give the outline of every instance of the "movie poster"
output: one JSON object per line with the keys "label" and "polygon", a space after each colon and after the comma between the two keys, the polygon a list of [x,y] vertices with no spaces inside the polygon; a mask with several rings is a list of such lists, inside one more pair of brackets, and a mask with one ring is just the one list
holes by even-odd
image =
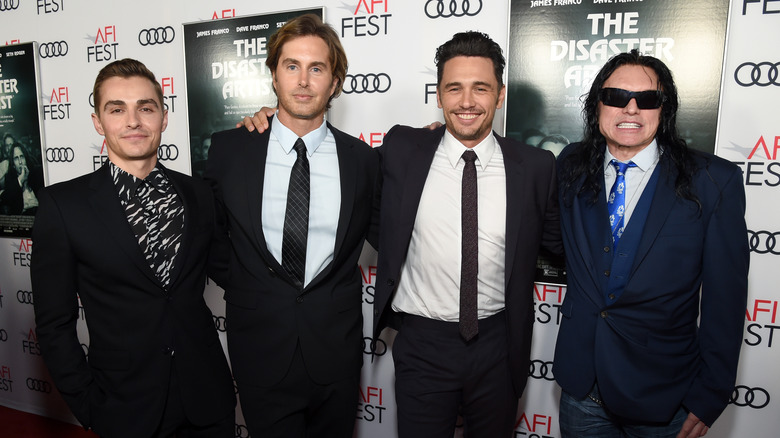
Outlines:
{"label": "movie poster", "polygon": [[[680,100],[677,125],[681,135],[691,148],[713,152],[716,138],[717,120],[729,1],[725,0],[690,0],[683,2],[671,0],[511,0],[508,58],[508,80],[506,120],[506,135],[534,146],[550,150],[557,156],[568,143],[579,141],[583,134],[582,102],[599,70],[613,55],[635,49],[664,61],[673,73]],[[566,276],[563,260],[543,254],[537,261],[536,283],[565,285]]]}
{"label": "movie poster", "polygon": [[[506,131],[508,136],[558,152],[565,141],[572,142],[580,140],[582,135],[581,97],[588,92],[594,76],[607,60],[616,54],[635,48],[664,62],[673,72],[680,99],[678,126],[681,135],[692,148],[710,152],[714,150],[724,48],[729,4],[727,0],[539,0],[512,0],[511,5]],[[551,141],[541,142],[547,136],[553,136]]]}
{"label": "movie poster", "polygon": [[40,108],[39,73],[36,42],[25,43],[0,47],[0,134],[2,138],[0,145],[0,229],[2,237],[29,237],[38,204],[37,193],[45,184],[42,156],[43,133]]}
{"label": "movie poster", "polygon": [[244,116],[252,114],[264,106],[272,107],[276,105],[276,97],[273,90],[271,73],[266,66],[266,44],[271,35],[293,17],[309,13],[324,17],[323,8],[314,8],[184,24],[185,67],[192,170],[193,175],[202,176],[212,133],[231,128]]}

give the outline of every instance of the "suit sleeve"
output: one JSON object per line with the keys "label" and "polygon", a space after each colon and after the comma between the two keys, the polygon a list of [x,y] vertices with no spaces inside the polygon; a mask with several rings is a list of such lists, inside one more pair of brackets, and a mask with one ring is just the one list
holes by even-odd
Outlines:
{"label": "suit sleeve", "polygon": [[221,176],[226,166],[224,150],[231,146],[226,144],[224,132],[213,134],[204,177],[213,191],[215,212],[215,230],[208,258],[207,275],[223,288],[226,287],[231,248],[229,236],[229,230],[227,214],[222,195]]}
{"label": "suit sleeve", "polygon": [[698,335],[701,365],[699,373],[682,404],[710,427],[726,407],[735,384],[739,354],[742,342],[747,298],[747,282],[749,263],[749,252],[746,225],[744,217],[746,201],[739,169],[734,168],[720,192],[706,231],[703,253],[703,261],[700,326]]}
{"label": "suit sleeve", "polygon": [[79,422],[87,428],[90,424],[90,404],[100,402],[102,392],[94,379],[77,335],[76,324],[79,316],[77,276],[77,261],[69,240],[67,228],[56,200],[44,189],[39,192],[39,207],[35,220],[32,235],[34,244],[30,271],[34,296],[34,307],[37,337],[41,347],[44,361],[57,388]]}
{"label": "suit sleeve", "polygon": [[560,208],[558,194],[558,188],[556,170],[556,161],[553,153],[548,153],[551,159],[549,177],[550,178],[548,188],[547,198],[542,241],[542,248],[547,251],[561,258],[564,254],[560,220]]}

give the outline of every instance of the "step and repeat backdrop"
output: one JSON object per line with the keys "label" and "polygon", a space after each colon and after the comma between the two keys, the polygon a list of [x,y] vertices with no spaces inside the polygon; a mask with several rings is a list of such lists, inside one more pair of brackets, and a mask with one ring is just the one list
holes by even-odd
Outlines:
{"label": "step and repeat backdrop", "polygon": [[[780,428],[778,412],[780,347],[779,289],[775,276],[780,254],[780,133],[777,104],[780,99],[780,0],[693,1],[653,0],[422,0],[403,2],[388,0],[289,0],[283,3],[236,0],[216,3],[203,0],[113,2],[54,0],[0,0],[0,133],[3,137],[0,174],[8,172],[17,146],[24,151],[31,177],[52,185],[95,170],[107,160],[104,141],[92,126],[92,86],[97,72],[110,61],[127,57],[139,59],[157,74],[170,120],[157,157],[168,167],[197,176],[202,170],[211,132],[231,127],[244,116],[275,101],[264,65],[266,39],[288,15],[315,9],[339,33],[350,60],[344,91],[328,114],[329,122],[375,147],[381,145],[386,131],[396,123],[419,126],[443,119],[436,103],[435,49],[459,30],[484,31],[503,47],[507,58],[507,109],[496,114],[495,131],[535,144],[545,135],[558,134],[573,142],[581,136],[580,99],[597,70],[614,54],[634,48],[662,59],[674,72],[681,94],[680,129],[693,147],[714,152],[742,167],[747,200],[748,238],[751,250],[750,286],[739,375],[728,408],[707,435],[715,437],[776,437]],[[74,422],[45,369],[36,337],[33,310],[35,291],[30,287],[29,268],[34,243],[29,237],[30,211],[0,208],[0,378],[0,405]],[[536,321],[528,384],[517,414],[515,437],[559,438],[557,399],[560,393],[552,372],[553,349],[566,287],[541,282],[534,287]],[[393,332],[387,330],[374,340],[371,328],[377,253],[367,245],[359,266],[363,277],[364,355],[355,437],[390,438],[397,436],[392,356]],[[224,346],[227,327],[221,289],[209,283],[205,293]],[[77,327],[85,354],[90,352],[83,311]],[[249,437],[239,405],[235,437]]]}

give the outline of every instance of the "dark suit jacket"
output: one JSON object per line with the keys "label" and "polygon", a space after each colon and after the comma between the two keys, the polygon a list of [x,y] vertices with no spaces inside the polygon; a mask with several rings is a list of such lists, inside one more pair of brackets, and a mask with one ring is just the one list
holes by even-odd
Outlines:
{"label": "dark suit jacket", "polygon": [[[509,342],[508,348],[514,389],[519,398],[527,381],[533,321],[533,283],[538,252],[543,246],[555,253],[561,253],[560,234],[554,157],[552,153],[495,135],[504,157],[507,193],[505,294],[508,336]],[[434,154],[445,131],[445,127],[434,130],[412,128],[398,125],[392,128],[385,136],[382,151],[383,189],[382,187],[379,253],[374,309],[374,331],[376,335],[387,325],[392,313],[390,303],[399,283],[401,268],[406,256],[421,196]]]}
{"label": "dark suit jacket", "polygon": [[341,182],[341,207],[336,234],[335,250],[333,261],[300,292],[280,264],[268,251],[262,226],[262,206],[263,182],[270,129],[261,134],[241,128],[213,134],[205,177],[212,184],[226,237],[223,252],[227,254],[214,268],[211,276],[224,288],[227,305],[228,346],[233,372],[239,386],[270,386],[282,380],[299,343],[310,376],[317,383],[326,384],[359,374],[362,361],[362,284],[358,262],[371,222],[379,169],[378,154],[363,142],[328,125],[336,141]]}
{"label": "dark suit jacket", "polygon": [[[701,205],[700,211],[694,203],[677,197],[674,188],[676,172],[663,154],[658,165],[659,179],[623,294],[611,305],[606,305],[604,287],[610,266],[604,262],[604,248],[612,245],[604,191],[592,205],[585,195],[575,198],[571,207],[561,201],[561,220],[566,253],[568,288],[562,307],[563,318],[557,339],[554,369],[556,379],[565,391],[578,398],[584,398],[596,380],[603,400],[611,411],[623,417],[648,422],[666,422],[683,405],[708,425],[712,424],[726,406],[734,387],[745,316],[749,254],[744,216],[745,198],[740,171],[737,166],[710,154],[695,153],[697,171],[693,179],[693,187]],[[560,162],[580,144],[567,146],[559,158]],[[632,218],[625,232],[631,232]]]}
{"label": "dark suit jacket", "polygon": [[[171,366],[175,366],[188,419],[198,425],[220,420],[234,410],[235,397],[229,369],[210,312],[203,299],[207,254],[215,232],[213,200],[207,184],[170,170],[165,170],[185,206],[185,230],[167,292],[156,278],[147,263],[120,202],[107,164],[93,173],[40,190],[40,205],[34,224],[31,272],[37,333],[44,360],[57,387],[78,420],[98,433],[114,437],[150,436],[159,422],[165,405]],[[89,329],[89,350],[87,358],[76,334],[76,323],[79,317],[77,294],[81,299]]]}

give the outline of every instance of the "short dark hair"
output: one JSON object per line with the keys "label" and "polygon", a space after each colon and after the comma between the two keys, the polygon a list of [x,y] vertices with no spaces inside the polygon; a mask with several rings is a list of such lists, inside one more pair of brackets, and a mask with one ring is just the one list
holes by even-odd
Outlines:
{"label": "short dark hair", "polygon": [[141,62],[137,60],[129,58],[125,58],[108,64],[99,71],[93,87],[93,97],[95,114],[100,115],[100,88],[105,81],[114,77],[126,78],[135,77],[140,77],[148,79],[154,86],[161,110],[163,107],[163,95],[161,87],[157,81],[154,74]]}
{"label": "short dark hair", "polygon": [[337,80],[336,88],[328,101],[327,108],[330,108],[331,101],[340,95],[346,76],[348,65],[346,54],[337,34],[331,26],[322,22],[318,16],[313,14],[306,14],[291,19],[282,27],[270,37],[266,47],[267,51],[266,65],[270,71],[275,72],[279,62],[284,44],[297,37],[314,36],[321,38],[329,48],[329,61],[332,69],[331,73]]}
{"label": "short dark hair", "polygon": [[493,62],[495,76],[500,89],[504,86],[503,79],[503,73],[506,61],[502,53],[502,48],[486,34],[474,31],[468,31],[466,32],[456,33],[451,39],[437,48],[435,59],[435,63],[437,67],[437,87],[441,85],[443,74],[444,64],[449,60],[457,56],[478,57],[484,57],[489,59]]}

